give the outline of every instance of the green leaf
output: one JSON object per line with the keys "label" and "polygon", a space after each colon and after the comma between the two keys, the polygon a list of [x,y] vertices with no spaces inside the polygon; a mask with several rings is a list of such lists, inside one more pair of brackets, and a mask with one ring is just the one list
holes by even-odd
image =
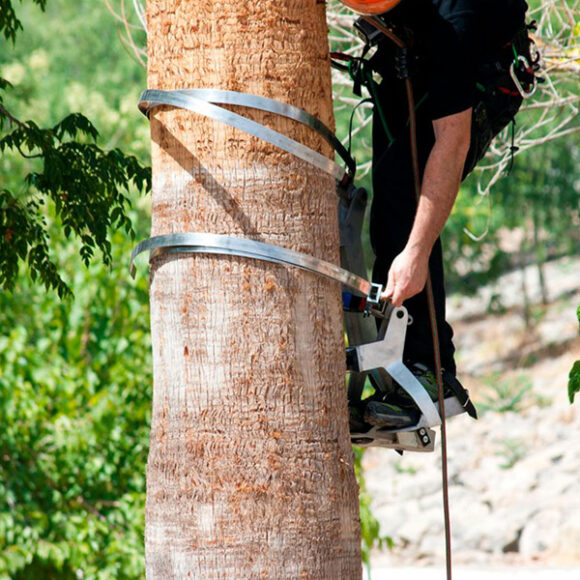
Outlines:
{"label": "green leaf", "polygon": [[79,133],[88,136],[95,142],[99,134],[94,126],[86,117],[79,113],[74,113],[67,116],[53,127],[54,134],[59,141],[62,141],[66,135],[67,136],[74,139]]}
{"label": "green leaf", "polygon": [[[11,0],[0,0],[0,32],[3,33],[5,38],[9,40],[15,41],[17,31],[23,29],[22,25],[19,19],[17,18],[13,8]],[[47,0],[33,0],[44,12]]]}
{"label": "green leaf", "polygon": [[67,140],[63,142],[64,137],[73,139],[84,136],[93,141],[97,138],[96,128],[81,114],[71,114],[50,129],[42,129],[34,121],[26,121],[0,140],[0,151],[9,150],[26,158],[32,155],[43,163],[42,171],[29,172],[25,180],[27,196],[38,194],[32,203],[21,203],[18,195],[3,189],[0,202],[0,285],[8,290],[13,290],[20,261],[26,260],[32,280],[38,280],[48,289],[56,290],[59,296],[71,295],[71,291],[59,273],[59,265],[51,259],[49,250],[55,243],[53,233],[49,235],[45,218],[39,208],[47,199],[54,205],[55,217],[62,225],[62,234],[65,238],[76,237],[82,244],[78,252],[86,267],[94,260],[98,249],[104,264],[111,265],[111,237],[112,231],[121,230],[133,235],[132,223],[127,213],[131,202],[125,193],[135,186],[142,191],[151,186],[150,169],[142,166],[134,156],[126,155],[119,149],[104,151],[94,143]]}
{"label": "green leaf", "polygon": [[580,360],[575,362],[571,370],[569,375],[568,388],[568,395],[571,405],[574,401],[575,396],[580,390]]}
{"label": "green leaf", "polygon": [[[571,404],[574,402],[575,395],[580,391],[580,360],[575,362],[569,374],[568,389],[568,397]],[[580,327],[580,305],[579,305],[576,312],[579,325]]]}

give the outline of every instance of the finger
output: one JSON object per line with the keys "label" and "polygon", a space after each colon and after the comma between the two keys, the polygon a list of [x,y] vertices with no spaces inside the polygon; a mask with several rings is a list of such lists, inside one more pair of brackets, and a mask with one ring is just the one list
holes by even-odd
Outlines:
{"label": "finger", "polygon": [[388,305],[392,304],[391,297],[389,294],[388,296],[383,293],[380,297],[380,301],[383,307],[386,305]]}
{"label": "finger", "polygon": [[391,302],[393,306],[398,307],[402,306],[403,302],[403,298],[402,294],[399,290],[398,287],[395,287],[391,297]]}
{"label": "finger", "polygon": [[392,299],[393,292],[391,291],[384,290],[381,295],[381,300],[386,301],[391,301]]}
{"label": "finger", "polygon": [[392,295],[394,291],[395,284],[394,275],[392,269],[390,269],[388,273],[386,286],[384,291],[384,295],[389,299]]}
{"label": "finger", "polygon": [[392,295],[392,291],[386,288],[382,291],[381,296],[381,300],[388,300],[390,299]]}

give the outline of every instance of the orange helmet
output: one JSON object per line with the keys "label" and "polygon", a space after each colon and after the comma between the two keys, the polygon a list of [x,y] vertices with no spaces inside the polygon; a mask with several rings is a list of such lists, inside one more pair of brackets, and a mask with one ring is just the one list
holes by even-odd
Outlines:
{"label": "orange helmet", "polygon": [[390,10],[400,3],[401,0],[341,0],[343,4],[344,4],[355,11],[364,14],[379,14],[384,13]]}

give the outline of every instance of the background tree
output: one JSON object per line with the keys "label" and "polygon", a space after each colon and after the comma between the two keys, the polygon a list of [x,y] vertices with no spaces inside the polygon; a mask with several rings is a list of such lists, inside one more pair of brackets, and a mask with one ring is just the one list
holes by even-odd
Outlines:
{"label": "background tree", "polygon": [[[580,360],[576,360],[573,365],[572,369],[570,370],[568,386],[568,393],[570,404],[574,402],[576,394],[580,392]],[[577,310],[577,316],[579,325],[580,327],[580,305]]]}
{"label": "background tree", "polygon": [[[151,366],[146,279],[129,280],[127,261],[134,243],[121,228],[109,232],[110,266],[96,258],[86,269],[78,255],[83,241],[63,236],[62,224],[50,200],[33,215],[44,223],[49,254],[66,286],[75,291],[75,300],[60,301],[54,292],[46,292],[43,284],[31,280],[27,265],[21,262],[15,274],[12,293],[0,287],[0,551],[0,579],[5,580],[66,580],[70,578],[135,579],[144,577],[143,549],[146,457],[150,400]],[[33,2],[14,4],[23,26],[15,41],[2,44],[0,75],[13,84],[3,94],[5,109],[19,119],[34,119],[36,127],[52,127],[72,111],[81,110],[99,126],[103,157],[117,147],[134,154],[142,167],[148,163],[147,128],[135,105],[146,74],[120,47],[114,26],[103,4],[90,0],[50,0],[43,14]],[[30,172],[43,172],[44,159],[30,160],[5,148],[0,159],[0,189],[9,190],[22,204],[41,195],[23,182]],[[149,224],[148,198],[140,198],[133,187],[126,194],[134,203],[123,209],[138,237],[145,237]],[[2,138],[18,129],[5,121]],[[78,194],[87,197],[93,194],[89,187]],[[2,1],[2,16],[8,3]]]}
{"label": "background tree", "polygon": [[[134,233],[127,213],[128,201],[127,192],[131,184],[142,190],[150,188],[149,171],[138,163],[136,157],[126,155],[118,149],[106,151],[96,145],[98,133],[93,124],[84,116],[78,113],[69,114],[51,127],[42,128],[36,120],[21,120],[7,102],[3,94],[12,86],[5,78],[0,78],[0,131],[8,131],[0,140],[0,153],[8,174],[19,173],[21,178],[12,177],[0,189],[0,287],[13,290],[20,262],[25,263],[33,280],[39,279],[47,289],[55,289],[60,297],[70,294],[70,289],[59,274],[58,262],[50,248],[55,242],[48,230],[48,220],[56,219],[61,225],[60,229],[66,238],[72,237],[81,241],[79,253],[86,266],[91,262],[96,249],[100,250],[104,263],[111,264],[111,247],[108,235],[111,230],[122,228],[128,233]],[[2,0],[0,15],[0,31],[7,41],[15,41],[17,33],[22,27],[10,0]],[[45,10],[46,0],[33,0],[41,8]]]}

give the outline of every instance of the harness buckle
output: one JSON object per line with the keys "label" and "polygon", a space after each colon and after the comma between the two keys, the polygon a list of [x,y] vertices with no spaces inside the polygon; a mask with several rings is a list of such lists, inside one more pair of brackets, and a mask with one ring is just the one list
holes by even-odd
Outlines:
{"label": "harness buckle", "polygon": [[371,288],[368,295],[367,299],[368,303],[378,305],[380,302],[380,297],[383,289],[382,284],[376,283],[371,283]]}

